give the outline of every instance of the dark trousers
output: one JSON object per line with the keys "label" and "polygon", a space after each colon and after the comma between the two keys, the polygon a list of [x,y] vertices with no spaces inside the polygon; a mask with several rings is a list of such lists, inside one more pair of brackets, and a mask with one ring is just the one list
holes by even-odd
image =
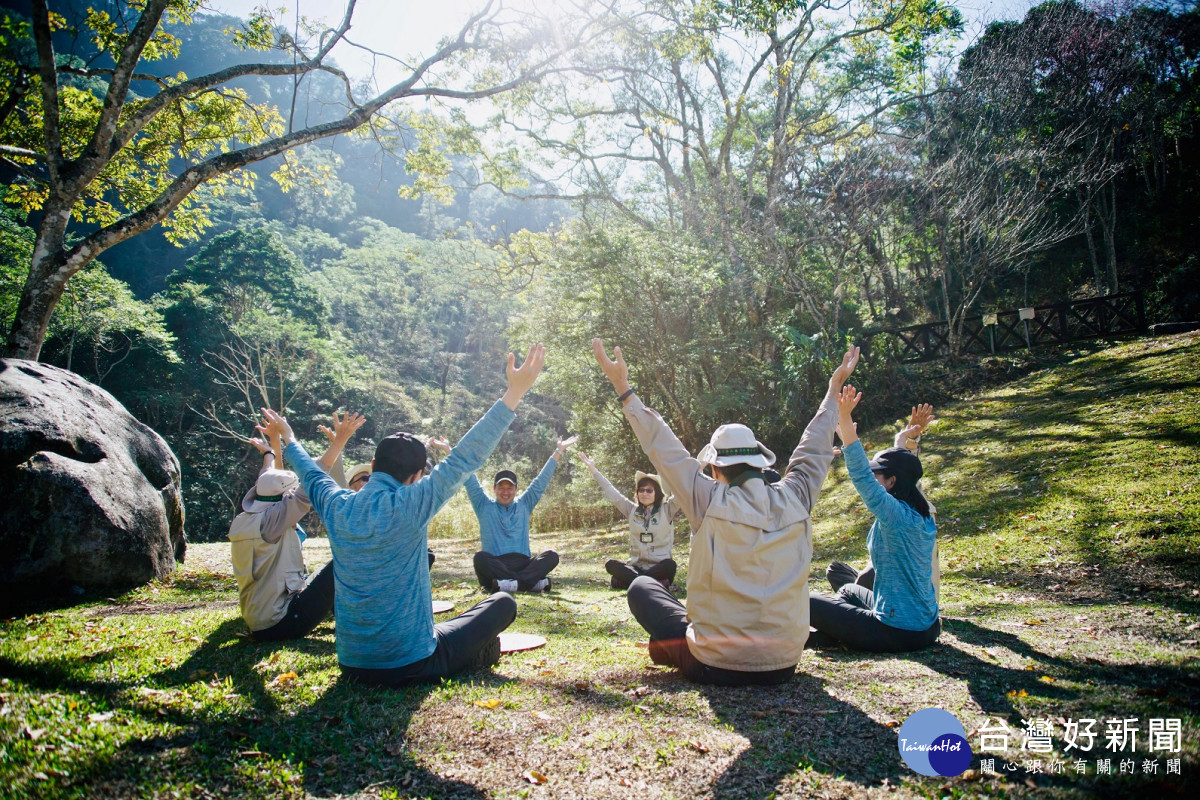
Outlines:
{"label": "dark trousers", "polygon": [[474,557],[474,568],[480,585],[486,590],[491,591],[497,589],[496,580],[517,580],[519,591],[531,591],[534,584],[546,577],[559,563],[559,556],[554,550],[548,550],[532,557],[519,553],[511,553],[496,555],[483,551],[477,552]]}
{"label": "dark trousers", "polygon": [[789,681],[796,671],[794,665],[783,669],[757,672],[729,670],[706,665],[695,658],[687,644],[686,633],[688,625],[686,609],[660,582],[648,576],[640,576],[633,581],[628,590],[627,598],[630,609],[635,618],[649,634],[649,653],[655,664],[677,667],[687,679],[697,683],[728,686],[751,685],[773,685]]}
{"label": "dark trousers", "polygon": [[643,575],[656,579],[668,587],[673,583],[677,569],[677,564],[671,559],[666,559],[643,569],[615,559],[611,559],[606,562],[605,569],[612,576],[610,584],[613,589],[627,589],[636,578]]}
{"label": "dark trousers", "polygon": [[391,669],[368,669],[341,665],[342,675],[369,685],[396,687],[435,682],[443,678],[471,669],[487,667],[498,663],[500,655],[499,635],[516,619],[517,605],[511,595],[501,592],[492,595],[469,610],[446,622],[434,624],[436,648],[430,656],[411,664]]}
{"label": "dark trousers", "polygon": [[305,589],[291,599],[285,617],[270,628],[253,632],[253,637],[259,641],[280,641],[301,638],[307,635],[332,612],[334,604],[334,565],[332,559],[314,575],[310,576]]}
{"label": "dark trousers", "polygon": [[873,589],[875,573],[873,565],[869,565],[866,569],[860,572],[844,562],[836,561],[831,563],[827,570],[826,576],[834,591],[839,591],[845,584],[856,584],[870,590]]}
{"label": "dark trousers", "polygon": [[810,637],[810,644],[818,645],[830,637],[853,649],[868,652],[907,652],[923,649],[936,641],[941,631],[940,619],[936,619],[930,627],[924,630],[906,630],[890,626],[879,620],[872,612],[874,599],[872,591],[856,584],[845,584],[832,599],[812,595],[810,599],[810,623],[821,635]]}

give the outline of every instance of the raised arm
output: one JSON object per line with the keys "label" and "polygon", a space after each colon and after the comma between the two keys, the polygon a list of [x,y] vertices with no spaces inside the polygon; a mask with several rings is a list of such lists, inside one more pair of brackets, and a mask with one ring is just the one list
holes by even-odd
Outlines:
{"label": "raised arm", "polygon": [[636,508],[636,503],[623,495],[613,485],[599,470],[595,465],[593,461],[586,453],[579,451],[576,456],[585,464],[593,478],[597,483],[606,499],[610,501],[623,516],[629,516]]}
{"label": "raised arm", "polygon": [[330,442],[325,452],[316,462],[325,472],[330,472],[340,457],[350,438],[365,424],[366,420],[364,416],[355,412],[341,413],[333,412],[333,430],[323,425],[317,426]]}
{"label": "raised arm", "polygon": [[906,427],[897,434],[894,440],[894,447],[903,447],[919,453],[921,436],[933,420],[933,408],[931,404],[919,404],[912,408],[910,419]]}
{"label": "raised arm", "polygon": [[858,363],[860,348],[852,347],[845,353],[841,362],[830,378],[826,395],[815,416],[810,422],[790,458],[781,484],[798,494],[806,509],[811,510],[817,500],[833,459],[833,435],[837,419],[836,397]]}
{"label": "raised arm", "polygon": [[614,358],[609,359],[601,339],[593,339],[593,353],[601,369],[612,385],[624,407],[623,411],[645,453],[660,475],[676,491],[676,500],[694,528],[698,527],[716,490],[715,482],[703,474],[701,465],[687,450],[658,413],[642,404],[630,386],[628,368],[620,347],[614,347]]}
{"label": "raised arm", "polygon": [[551,455],[536,477],[514,502],[527,505],[531,511],[537,505],[555,473],[559,461],[555,455]]}
{"label": "raised arm", "polygon": [[289,455],[289,460],[300,480],[302,489],[307,494],[309,502],[322,515],[333,498],[350,490],[341,488],[311,457],[296,440],[293,430],[286,419],[272,410],[263,408],[262,410],[270,429],[277,431],[283,444]]}

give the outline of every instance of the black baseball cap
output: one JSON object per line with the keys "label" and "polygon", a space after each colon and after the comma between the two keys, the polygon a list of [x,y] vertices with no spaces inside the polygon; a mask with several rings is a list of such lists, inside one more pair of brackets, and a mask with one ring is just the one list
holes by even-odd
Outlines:
{"label": "black baseball cap", "polygon": [[377,446],[374,458],[374,471],[386,473],[398,479],[421,471],[425,468],[427,460],[426,447],[420,439],[408,432],[399,432],[388,436],[381,440]]}
{"label": "black baseball cap", "polygon": [[893,448],[881,450],[869,464],[873,472],[885,472],[896,477],[901,485],[914,485],[923,476],[923,469],[919,458],[907,448]]}
{"label": "black baseball cap", "polygon": [[512,483],[515,488],[518,484],[515,472],[505,469],[506,470],[501,470],[494,475],[493,487],[501,482],[506,480]]}

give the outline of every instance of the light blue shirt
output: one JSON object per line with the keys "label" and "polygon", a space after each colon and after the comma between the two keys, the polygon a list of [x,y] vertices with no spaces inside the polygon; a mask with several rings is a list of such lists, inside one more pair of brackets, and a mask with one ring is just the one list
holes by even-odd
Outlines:
{"label": "light blue shirt", "polygon": [[487,495],[474,474],[467,479],[465,487],[479,523],[482,550],[493,555],[516,553],[530,556],[530,519],[533,511],[552,478],[558,462],[552,456],[528,488],[505,507]]}
{"label": "light blue shirt", "polygon": [[417,662],[431,655],[436,648],[427,549],[427,524],[472,473],[483,465],[516,415],[499,401],[468,432],[448,456],[434,467],[430,475],[406,487],[389,475],[377,471],[359,493],[341,487],[317,466],[299,443],[290,443],[284,451],[328,532],[333,557],[335,577],[336,650],[340,665],[368,669],[392,669]]}
{"label": "light blue shirt", "polygon": [[892,627],[907,630],[925,630],[933,624],[939,613],[932,572],[932,562],[936,536],[936,525],[933,517],[923,517],[910,506],[890,495],[875,479],[861,440],[842,448],[851,480],[866,506],[876,518],[868,533],[867,548],[876,573],[874,581],[874,613],[880,621]]}

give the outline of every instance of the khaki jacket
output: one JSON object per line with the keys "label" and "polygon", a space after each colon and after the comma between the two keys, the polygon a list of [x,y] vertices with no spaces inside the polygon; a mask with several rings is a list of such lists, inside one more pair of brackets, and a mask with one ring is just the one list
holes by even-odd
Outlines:
{"label": "khaki jacket", "polygon": [[261,631],[273,626],[283,619],[293,596],[305,589],[306,579],[300,541],[294,526],[276,541],[265,541],[261,533],[262,513],[241,512],[233,519],[228,536],[231,542],[231,556],[234,574],[238,584],[241,613],[251,631]]}
{"label": "khaki jacket", "polygon": [[672,496],[664,498],[657,512],[649,515],[641,513],[639,504],[621,494],[596,467],[592,466],[588,468],[603,494],[628,521],[629,527],[630,558],[628,562],[633,567],[645,570],[671,557],[675,531],[674,521],[682,513]]}
{"label": "khaki jacket", "polygon": [[809,631],[809,597],[807,585],[813,551],[809,515],[833,460],[833,433],[837,420],[836,401],[828,394],[793,452],[782,481],[771,485],[754,478],[735,488],[708,478],[658,414],[644,406],[635,395],[623,410],[651,463],[675,491],[674,496],[693,527],[693,536],[687,583],[688,644],[693,656],[708,666],[747,672],[770,671],[794,666],[800,658]]}

